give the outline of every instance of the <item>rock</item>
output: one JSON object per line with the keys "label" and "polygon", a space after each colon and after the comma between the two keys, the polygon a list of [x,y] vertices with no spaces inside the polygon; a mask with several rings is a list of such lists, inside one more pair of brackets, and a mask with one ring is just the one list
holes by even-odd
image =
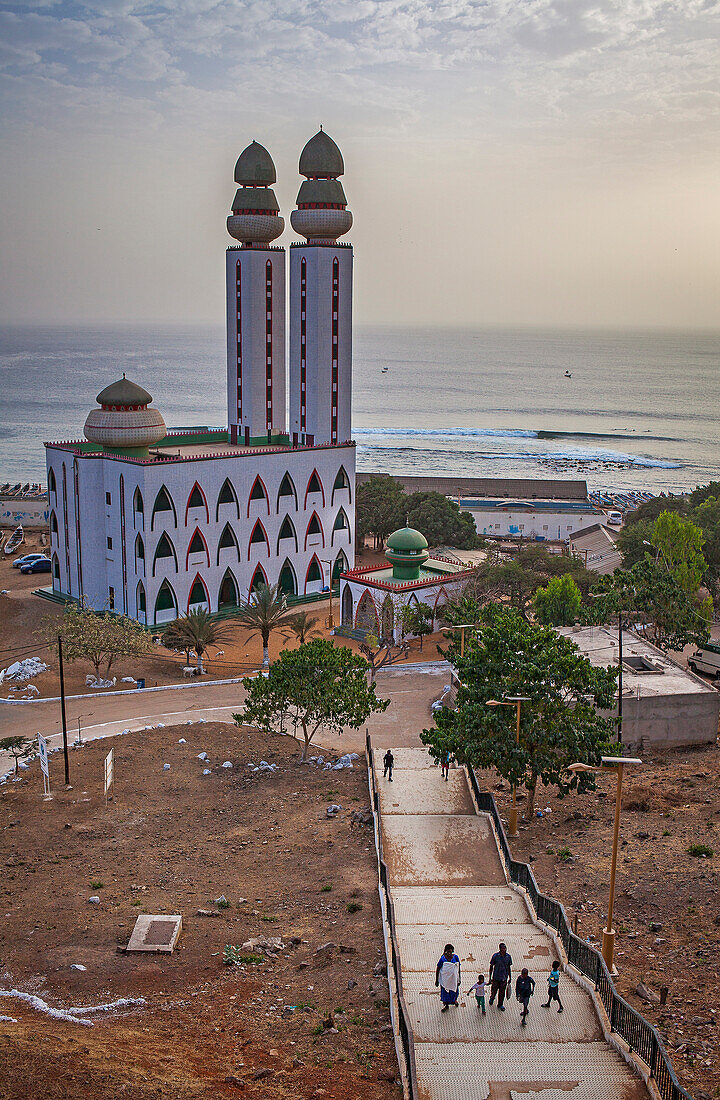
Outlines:
{"label": "rock", "polygon": [[649,1003],[660,1004],[660,996],[654,991],[648,988],[643,982],[640,982],[636,985],[635,990],[636,994],[643,1000]]}
{"label": "rock", "polygon": [[350,990],[357,987],[358,986],[358,982],[357,981],[353,979],[349,979],[347,985],[347,989]]}
{"label": "rock", "polygon": [[356,825],[360,827],[365,827],[373,825],[373,814],[371,808],[365,808],[361,810],[355,810],[351,812],[350,817],[351,826]]}
{"label": "rock", "polygon": [[209,775],[211,774],[211,770],[208,768],[207,768],[203,770],[202,774],[205,775]]}
{"label": "rock", "polygon": [[242,951],[254,952],[258,951],[277,952],[284,949],[285,945],[280,937],[253,937],[242,944]]}
{"label": "rock", "polygon": [[658,932],[662,930],[663,926],[662,922],[649,922],[649,930],[652,932]]}
{"label": "rock", "polygon": [[341,805],[335,804],[330,804],[326,809],[326,817],[335,817],[342,809]]}
{"label": "rock", "polygon": [[70,969],[77,971],[85,972],[88,969],[84,965],[80,964],[71,964]]}
{"label": "rock", "polygon": [[233,766],[231,761],[225,761],[222,765],[222,767],[226,769],[228,768],[232,768]]}
{"label": "rock", "polygon": [[96,895],[88,897],[88,902],[95,905],[99,905],[101,901],[100,897]]}
{"label": "rock", "polygon": [[204,751],[197,755],[197,759],[201,761],[207,761],[209,758],[207,752],[204,752]]}
{"label": "rock", "polygon": [[252,1075],[252,1080],[260,1080],[268,1077],[272,1075],[274,1071],[270,1068],[264,1067],[256,1070]]}
{"label": "rock", "polygon": [[178,744],[185,744],[187,743],[185,738],[180,738],[178,742]]}
{"label": "rock", "polygon": [[244,1090],[245,1086],[243,1081],[235,1076],[229,1075],[224,1078],[224,1083],[230,1085],[239,1089]]}
{"label": "rock", "polygon": [[298,1069],[296,1068],[301,1068],[304,1064],[298,1057],[294,1057],[291,1064],[293,1068]]}
{"label": "rock", "polygon": [[170,766],[171,767],[169,763],[164,763],[163,766],[163,770],[170,770]]}
{"label": "rock", "polygon": [[198,909],[196,915],[200,917],[218,917],[221,915],[219,911],[215,910],[202,909]]}
{"label": "rock", "polygon": [[383,1081],[394,1082],[395,1080],[395,1073],[388,1069],[381,1069],[378,1073],[378,1079]]}
{"label": "rock", "polygon": [[331,941],[328,941],[317,948],[315,952],[316,955],[321,954],[328,953],[333,950],[337,949],[337,944]]}
{"label": "rock", "polygon": [[386,971],[385,963],[379,962],[374,965],[373,971],[373,976],[375,977],[384,976]]}

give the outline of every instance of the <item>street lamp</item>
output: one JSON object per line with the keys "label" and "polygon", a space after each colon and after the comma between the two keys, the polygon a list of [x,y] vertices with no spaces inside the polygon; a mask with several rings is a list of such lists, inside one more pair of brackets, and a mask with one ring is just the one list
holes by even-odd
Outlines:
{"label": "street lamp", "polygon": [[[519,746],[520,743],[520,733],[521,705],[523,701],[530,701],[530,697],[516,696],[503,696],[503,700],[487,700],[486,705],[491,707],[508,706],[516,706],[516,741]],[[512,802],[508,825],[508,835],[511,837],[517,837],[518,833],[517,822],[517,812],[516,787],[514,783],[512,786]]]}
{"label": "street lamp", "polygon": [[333,612],[332,607],[332,559],[319,559],[323,564],[327,564],[329,569],[329,598],[330,602],[329,611],[329,616],[327,625],[329,630],[333,630],[334,628]]}
{"label": "street lamp", "polygon": [[91,716],[95,713],[93,712],[85,712],[87,713],[77,715],[78,729],[78,738],[76,744],[82,746],[83,743],[81,733],[81,719]]}
{"label": "street lamp", "polygon": [[461,636],[460,657],[463,657],[464,651],[464,644],[465,630],[470,629],[477,628],[478,624],[457,624],[457,625],[441,628],[441,632],[446,633],[452,633],[453,631],[460,630]]}
{"label": "street lamp", "polygon": [[[602,955],[610,972],[614,973],[614,959],[615,931],[613,927],[613,918],[620,817],[623,778],[625,766],[638,766],[642,764],[642,760],[638,758],[616,757],[604,757],[600,758],[602,768],[617,769],[617,779],[610,884],[610,889],[606,927],[603,928]],[[582,763],[574,763],[568,766],[569,772],[579,773],[594,772],[598,768]]]}

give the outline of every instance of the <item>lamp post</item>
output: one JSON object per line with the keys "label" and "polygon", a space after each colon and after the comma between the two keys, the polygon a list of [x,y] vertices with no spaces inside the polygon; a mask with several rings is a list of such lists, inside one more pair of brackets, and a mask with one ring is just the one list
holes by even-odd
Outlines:
{"label": "lamp post", "polygon": [[333,580],[332,575],[332,559],[319,559],[323,564],[327,564],[329,569],[329,599],[330,603],[329,610],[329,616],[327,624],[329,630],[334,630],[334,624],[332,602],[332,584]]}
{"label": "lamp post", "polygon": [[[530,701],[530,697],[516,696],[504,696],[502,700],[488,700],[486,705],[491,707],[506,706],[516,706],[516,741],[519,747],[520,741],[520,733],[521,705],[523,701]],[[517,822],[518,818],[517,811],[516,788],[515,783],[512,786],[512,802],[508,825],[508,835],[511,837],[517,837],[518,833]]]}
{"label": "lamp post", "polygon": [[[638,758],[616,757],[601,757],[601,768],[617,769],[616,797],[611,862],[610,888],[606,926],[603,930],[602,949],[602,955],[610,972],[614,972],[614,957],[615,935],[613,923],[620,816],[624,770],[625,766],[638,766],[642,764],[642,760]],[[569,766],[568,770],[575,773],[584,772],[593,772],[598,769],[583,763],[574,763]]]}
{"label": "lamp post", "polygon": [[461,633],[460,658],[464,656],[464,644],[465,630],[476,628],[478,624],[457,624],[457,625],[441,628],[441,632],[446,633],[451,633],[459,629]]}
{"label": "lamp post", "polygon": [[76,744],[81,746],[83,743],[81,733],[81,719],[91,716],[95,713],[93,712],[86,712],[77,716],[78,730],[78,738]]}

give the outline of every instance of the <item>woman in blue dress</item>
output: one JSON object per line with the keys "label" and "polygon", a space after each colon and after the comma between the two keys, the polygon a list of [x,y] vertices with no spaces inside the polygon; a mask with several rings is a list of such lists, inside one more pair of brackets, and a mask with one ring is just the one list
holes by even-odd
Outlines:
{"label": "woman in blue dress", "polygon": [[437,963],[435,985],[440,987],[440,993],[442,1005],[442,1012],[446,1012],[451,1004],[457,1006],[461,979],[459,957],[454,952],[454,945],[446,944],[442,955]]}

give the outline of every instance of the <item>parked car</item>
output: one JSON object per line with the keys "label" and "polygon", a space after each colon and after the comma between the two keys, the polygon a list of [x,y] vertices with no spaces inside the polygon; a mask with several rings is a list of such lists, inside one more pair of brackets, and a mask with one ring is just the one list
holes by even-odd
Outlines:
{"label": "parked car", "polygon": [[695,651],[688,659],[688,665],[694,672],[712,677],[716,677],[720,676],[720,644],[710,642],[706,642],[703,646]]}
{"label": "parked car", "polygon": [[46,555],[42,553],[30,553],[16,559],[12,562],[13,568],[22,568],[22,566],[29,564],[33,561],[46,557]]}
{"label": "parked car", "polygon": [[41,557],[21,567],[21,574],[48,573],[51,571],[51,559],[45,557]]}
{"label": "parked car", "polygon": [[615,526],[621,526],[623,519],[622,513],[619,511],[611,511],[606,513],[607,519],[607,524]]}

